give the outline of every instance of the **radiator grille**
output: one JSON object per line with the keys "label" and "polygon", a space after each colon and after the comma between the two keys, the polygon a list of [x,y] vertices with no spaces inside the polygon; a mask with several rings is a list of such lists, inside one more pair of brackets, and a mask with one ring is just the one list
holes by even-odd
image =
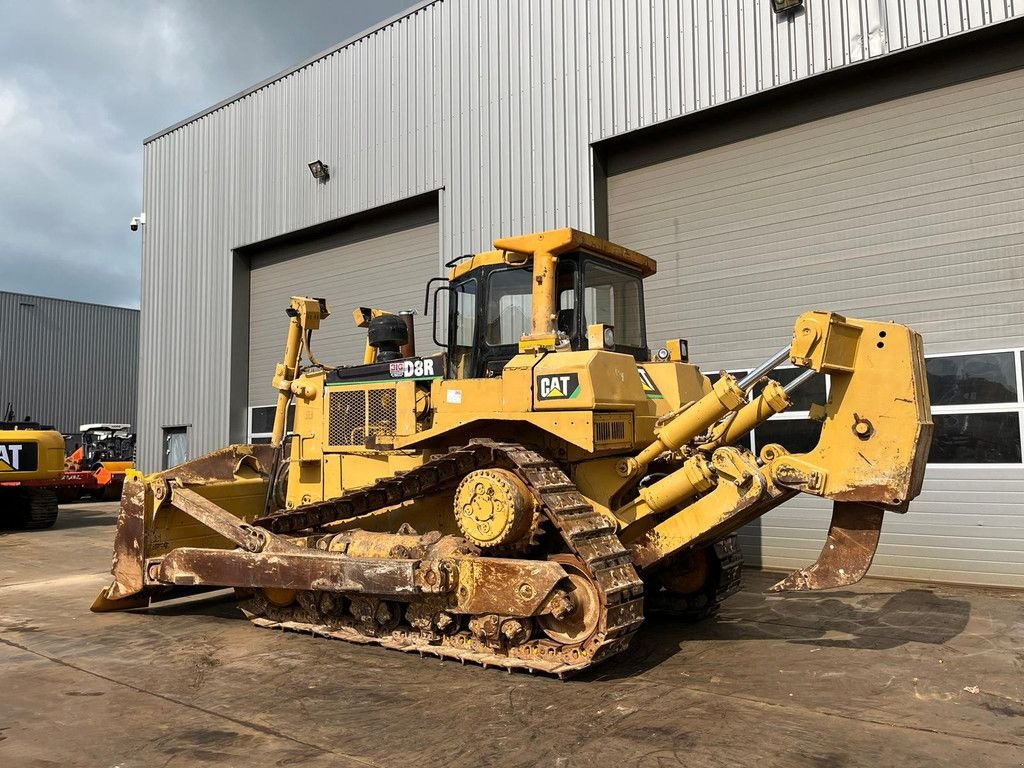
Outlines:
{"label": "radiator grille", "polygon": [[366,393],[362,390],[333,392],[330,397],[329,440],[330,445],[362,445],[365,440],[366,414]]}
{"label": "radiator grille", "polygon": [[396,392],[392,389],[379,389],[368,391],[368,399],[367,435],[372,435],[376,437],[384,437],[393,438],[396,431],[397,414],[396,409]]}
{"label": "radiator grille", "polygon": [[613,422],[597,422],[595,425],[595,440],[599,442],[620,441],[625,439],[625,424],[621,421],[615,421]]}
{"label": "radiator grille", "polygon": [[621,415],[601,415],[595,415],[594,426],[594,441],[596,446],[620,446],[632,444],[632,432],[628,417]]}

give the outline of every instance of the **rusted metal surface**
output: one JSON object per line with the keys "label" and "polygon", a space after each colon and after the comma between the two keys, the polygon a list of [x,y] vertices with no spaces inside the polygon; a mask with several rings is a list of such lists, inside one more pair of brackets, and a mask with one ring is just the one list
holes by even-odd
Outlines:
{"label": "rusted metal surface", "polygon": [[[548,560],[532,539],[524,544],[524,558],[485,558],[465,539],[433,532],[420,536],[411,531],[388,533],[358,531],[316,532],[310,521],[338,519],[337,499],[276,519],[314,529],[300,536],[282,536],[248,524],[194,489],[263,472],[272,459],[231,448],[200,460],[200,464],[146,478],[153,490],[147,512],[143,480],[135,479],[135,502],[122,509],[126,522],[138,526],[137,548],[124,550],[136,582],[127,586],[137,595],[175,589],[232,586],[244,591],[243,607],[257,623],[309,631],[508,668],[541,670],[561,675],[577,671],[623,650],[643,619],[642,584],[610,521],[596,512],[555,463],[519,445],[479,441],[441,456],[427,465],[344,497],[375,509],[412,497],[448,491],[471,470],[484,465],[513,472],[572,561],[575,581],[567,578],[564,563]],[[146,551],[145,515],[176,508],[239,548],[233,550],[190,546]],[[544,615],[557,633],[540,632],[533,617]],[[103,606],[133,607],[130,601],[113,599]],[[587,632],[571,629],[582,615]],[[371,553],[378,557],[352,557],[354,553]]]}
{"label": "rusted metal surface", "polygon": [[478,550],[459,537],[445,536],[440,531],[432,531],[422,536],[400,530],[396,534],[355,529],[333,534],[308,536],[308,546],[323,550],[345,554],[351,557],[382,558],[386,557],[423,559],[429,557],[436,559],[458,554],[476,554]]}
{"label": "rusted metal surface", "polygon": [[[145,477],[133,473],[125,480],[115,537],[112,564],[113,583],[100,593],[92,607],[95,612],[137,607],[147,600],[146,559],[153,556],[153,535],[152,525],[154,510],[165,500],[171,481],[177,486],[201,487],[217,483],[229,483],[241,476],[266,474],[273,458],[273,447],[262,445],[232,445],[173,468]],[[147,510],[147,487],[153,488],[152,509]]]}
{"label": "rusted metal surface", "polygon": [[151,481],[158,479],[175,480],[182,486],[199,486],[221,482],[230,482],[240,473],[248,470],[266,476],[269,472],[273,459],[274,447],[269,445],[235,444],[146,477]]}
{"label": "rusted metal surface", "polygon": [[468,557],[457,560],[457,610],[464,613],[478,614],[489,613],[516,616],[530,616],[537,613],[566,574],[558,563],[538,560],[520,560],[501,558]]}
{"label": "rusted metal surface", "polygon": [[795,571],[785,579],[772,586],[771,591],[801,591],[818,590],[854,584],[863,578],[871,564],[878,544],[884,512],[879,508],[857,503],[836,501],[826,542],[816,562],[807,568]]}
{"label": "rusted metal surface", "polygon": [[[284,590],[305,590],[358,593],[399,599],[420,594],[455,592],[448,608],[455,612],[469,614],[495,614],[524,617],[533,615],[549,604],[556,587],[567,575],[557,562],[485,557],[470,555],[443,557],[444,547],[437,554],[430,547],[422,551],[423,559],[394,557],[395,547],[409,551],[409,542],[397,543],[392,547],[378,544],[380,555],[376,557],[354,557],[334,551],[301,548],[275,537],[267,539],[268,551],[227,550],[181,547],[173,550],[155,566],[155,581],[178,586],[222,586]],[[379,542],[391,538],[399,542],[413,537],[387,534],[371,534],[367,537]],[[214,519],[207,508],[204,517]]]}
{"label": "rusted metal surface", "polygon": [[556,555],[551,558],[562,567],[567,575],[567,589],[555,596],[551,609],[538,618],[539,626],[546,636],[561,643],[576,643],[585,642],[597,632],[604,605],[604,598],[589,578],[585,568],[577,558],[565,555]]}
{"label": "rusted metal surface", "polygon": [[[577,584],[555,578],[564,566],[542,560],[453,557],[460,562],[455,583],[465,585],[468,574],[479,588],[468,608],[482,612],[459,615],[458,594],[455,606],[436,603],[437,596],[420,597],[405,605],[404,621],[391,626],[397,608],[359,600],[332,602],[328,611],[316,595],[287,606],[274,605],[259,591],[244,597],[242,606],[254,623],[447,658],[505,668],[547,672],[561,676],[574,673],[624,650],[643,619],[643,585],[609,520],[596,512],[556,464],[535,452],[514,444],[478,441],[434,460],[429,474],[413,471],[382,482],[388,492],[425,495],[452,486],[451,480],[477,468],[496,466],[514,471],[533,496],[547,526],[555,530],[573,563],[577,580],[584,579],[593,598],[577,606],[571,593],[582,595]],[[509,616],[509,611],[535,611],[570,622],[578,609],[588,618],[584,624],[594,630],[563,643],[544,634],[530,636],[532,625],[525,617]],[[305,507],[300,517],[278,516],[281,526],[313,527],[311,521],[335,519],[337,499]],[[345,497],[383,495],[385,488],[370,488]],[[511,590],[523,604],[519,606],[501,593]],[[553,583],[546,598],[542,593]],[[378,612],[389,621],[379,621]]]}
{"label": "rusted metal surface", "polygon": [[447,585],[439,582],[432,587],[417,581],[416,574],[419,564],[417,560],[352,558],[336,554],[321,553],[314,550],[289,552],[250,552],[239,550],[219,550],[192,548],[177,548],[167,555],[159,565],[159,582],[181,586],[212,586],[363,593],[381,595],[411,595],[427,591],[442,591]]}
{"label": "rusted metal surface", "polygon": [[111,571],[114,577],[112,584],[103,591],[93,606],[93,610],[100,610],[109,601],[123,600],[140,592],[144,585],[145,531],[144,519],[145,509],[145,483],[141,477],[133,477],[125,482],[123,490],[115,537]]}

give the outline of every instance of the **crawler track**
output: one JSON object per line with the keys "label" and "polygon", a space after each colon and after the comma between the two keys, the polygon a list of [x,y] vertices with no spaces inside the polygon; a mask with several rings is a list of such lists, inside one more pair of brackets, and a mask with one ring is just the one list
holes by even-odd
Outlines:
{"label": "crawler track", "polygon": [[[618,538],[613,523],[595,511],[558,465],[522,445],[480,440],[433,458],[423,466],[337,498],[269,515],[254,522],[277,533],[315,532],[329,523],[354,517],[406,500],[420,498],[447,490],[472,470],[498,466],[515,471],[533,492],[544,520],[561,539],[559,560],[585,575],[598,598],[599,612],[593,632],[576,642],[557,642],[532,626],[528,637],[517,642],[487,640],[471,629],[472,617],[459,617],[458,623],[442,631],[421,621],[415,627],[409,619],[444,610],[429,598],[406,603],[387,603],[384,612],[390,621],[368,621],[359,617],[367,603],[356,603],[362,610],[356,610],[347,596],[335,593],[304,593],[291,606],[274,605],[261,591],[240,594],[242,608],[256,625],[299,631],[345,640],[509,669],[540,671],[565,677],[606,659],[625,649],[643,620],[643,583]],[[536,549],[523,556],[543,557]]]}
{"label": "crawler track", "polygon": [[739,548],[736,535],[732,534],[713,544],[714,567],[707,582],[699,590],[689,594],[680,594],[667,591],[658,591],[648,592],[646,599],[648,610],[686,622],[697,622],[715,615],[725,599],[739,591],[741,584],[743,557]]}

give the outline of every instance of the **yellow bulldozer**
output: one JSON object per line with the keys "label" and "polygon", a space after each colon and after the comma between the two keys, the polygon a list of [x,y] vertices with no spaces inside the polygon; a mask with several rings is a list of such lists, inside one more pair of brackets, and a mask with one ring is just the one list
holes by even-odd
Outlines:
{"label": "yellow bulldozer", "polygon": [[[655,262],[644,255],[570,228],[496,240],[493,250],[455,260],[433,289],[433,305],[446,296],[446,312],[433,312],[439,355],[417,356],[406,315],[357,308],[355,320],[368,331],[362,363],[331,367],[314,357],[312,335],[329,314],[325,299],[293,297],[285,353],[272,379],[279,398],[271,444],[234,445],[154,475],[128,474],[114,546],[113,581],[94,602],[94,611],[129,609],[211,588],[234,588],[242,609],[253,623],[504,668],[569,675],[624,651],[649,610],[664,610],[688,619],[708,616],[740,585],[736,530],[801,492],[834,500],[831,525],[818,562],[775,585],[780,590],[821,589],[854,583],[864,576],[874,555],[885,510],[904,512],[921,487],[932,428],[921,337],[904,326],[813,310],[797,318],[790,343],[740,379],[724,372],[710,378],[689,362],[682,338],[650,352],[644,322],[643,280],[656,272]],[[830,378],[829,396],[809,412],[822,426],[816,448],[798,455],[772,443],[752,454],[747,434],[792,404],[792,391],[822,373]],[[784,386],[769,376],[786,361],[802,370]]]}

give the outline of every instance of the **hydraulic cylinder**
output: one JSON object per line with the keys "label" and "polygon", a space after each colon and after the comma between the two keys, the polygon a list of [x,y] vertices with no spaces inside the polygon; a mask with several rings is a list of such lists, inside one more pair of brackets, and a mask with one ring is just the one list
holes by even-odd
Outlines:
{"label": "hydraulic cylinder", "polygon": [[724,420],[715,427],[709,446],[715,447],[734,444],[758,426],[775,415],[791,407],[793,401],[788,395],[819,372],[808,369],[795,378],[792,382],[784,386],[773,380],[768,381],[760,394],[737,412],[733,418]]}
{"label": "hydraulic cylinder", "polygon": [[688,460],[677,470],[648,486],[640,489],[638,498],[626,506],[616,511],[616,516],[624,527],[643,517],[668,511],[711,489],[715,483],[715,475],[709,461],[703,455],[696,455]]}
{"label": "hydraulic cylinder", "polygon": [[664,452],[677,450],[701,434],[728,412],[734,411],[745,403],[745,394],[731,374],[723,374],[713,387],[711,392],[683,411],[661,428],[655,441],[649,445],[634,458],[629,458],[623,461],[619,468],[620,474],[626,476],[638,474]]}

